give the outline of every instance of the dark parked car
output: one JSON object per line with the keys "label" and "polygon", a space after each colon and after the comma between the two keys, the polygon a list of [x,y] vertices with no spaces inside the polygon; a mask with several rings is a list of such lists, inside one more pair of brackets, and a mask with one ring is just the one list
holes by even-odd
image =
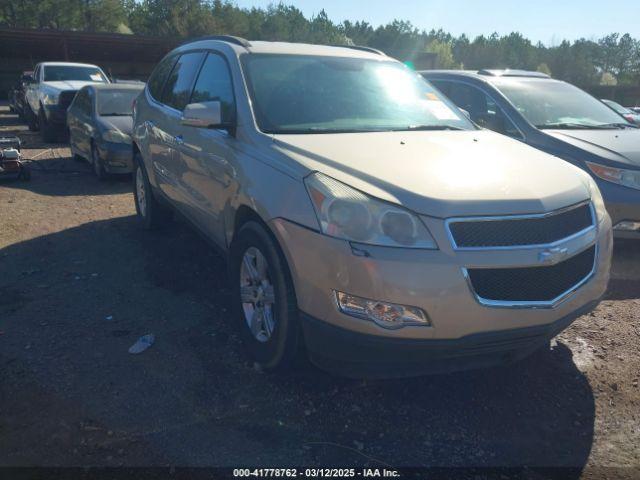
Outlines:
{"label": "dark parked car", "polygon": [[20,118],[23,118],[24,114],[25,98],[25,94],[26,86],[33,81],[32,71],[24,71],[14,86],[9,93],[9,107],[11,112],[17,113]]}
{"label": "dark parked car", "polygon": [[603,104],[604,103],[613,110],[622,116],[628,121],[637,125],[640,125],[640,113],[638,113],[621,105],[614,101],[606,99],[602,99]]}
{"label": "dark parked car", "polygon": [[419,72],[430,82],[468,114],[478,125],[517,139],[576,165],[591,174],[599,186],[614,224],[614,236],[640,239],[640,129],[626,120],[597,99],[571,84],[553,79],[542,73],[513,70],[435,71]]}
{"label": "dark parked car", "polygon": [[103,180],[110,174],[133,172],[131,137],[133,101],[144,88],[144,84],[96,84],[83,87],[76,95],[67,112],[67,123],[69,127],[71,151],[75,158],[84,158],[91,163],[98,178]]}

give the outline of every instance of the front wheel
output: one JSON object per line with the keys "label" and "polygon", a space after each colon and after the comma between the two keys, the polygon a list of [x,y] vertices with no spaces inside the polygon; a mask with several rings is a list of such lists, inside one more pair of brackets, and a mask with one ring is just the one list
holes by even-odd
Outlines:
{"label": "front wheel", "polygon": [[29,105],[26,105],[25,108],[25,114],[24,114],[26,122],[28,126],[29,131],[30,131],[34,132],[38,130],[38,121],[37,117]]}
{"label": "front wheel", "polygon": [[231,249],[230,268],[230,276],[234,291],[233,298],[234,314],[244,342],[252,357],[262,368],[272,370],[294,366],[299,358],[300,348],[300,332],[295,292],[286,261],[278,245],[263,225],[256,221],[249,221],[243,225],[237,233]]}
{"label": "front wheel", "polygon": [[40,109],[38,117],[38,122],[41,133],[42,140],[46,143],[54,143],[57,139],[55,127],[48,122],[44,110]]}
{"label": "front wheel", "polygon": [[95,175],[100,181],[104,181],[109,177],[105,169],[104,164],[94,143],[92,141],[91,146],[91,161]]}

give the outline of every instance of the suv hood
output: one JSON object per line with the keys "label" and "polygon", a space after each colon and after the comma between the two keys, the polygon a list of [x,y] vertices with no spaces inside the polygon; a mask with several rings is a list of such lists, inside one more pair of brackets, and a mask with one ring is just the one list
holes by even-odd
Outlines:
{"label": "suv hood", "polygon": [[70,81],[53,81],[43,82],[43,85],[45,85],[49,88],[61,91],[66,90],[78,90],[86,85],[90,85],[98,83],[105,83],[103,82],[97,82],[87,81],[74,80]]}
{"label": "suv hood", "polygon": [[618,129],[614,130],[545,130],[546,133],[560,140],[591,153],[605,158],[614,161],[626,164],[631,166],[640,167],[640,129],[631,128],[622,130]]}
{"label": "suv hood", "polygon": [[588,199],[590,195],[585,173],[566,162],[532,148],[522,143],[488,131],[453,131],[417,132],[385,132],[344,134],[274,135],[275,147],[283,153],[299,162],[309,170],[321,172],[375,197],[402,205],[417,213],[442,218],[467,215],[492,215],[542,213],[571,205]]}

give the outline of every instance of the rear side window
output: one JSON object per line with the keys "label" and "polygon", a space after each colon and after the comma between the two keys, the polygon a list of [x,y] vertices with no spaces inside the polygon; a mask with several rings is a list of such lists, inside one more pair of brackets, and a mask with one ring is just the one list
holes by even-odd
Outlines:
{"label": "rear side window", "polygon": [[74,106],[78,109],[78,111],[86,115],[90,115],[92,110],[91,100],[88,89],[83,89],[78,92],[75,98],[74,102]]}
{"label": "rear side window", "polygon": [[183,110],[189,100],[196,75],[201,65],[204,54],[203,52],[186,53],[180,57],[176,63],[164,86],[162,98],[162,103],[179,110]]}
{"label": "rear side window", "polygon": [[148,81],[148,89],[151,96],[157,100],[160,100],[163,86],[165,81],[174,65],[177,57],[173,55],[164,58],[155,68]]}
{"label": "rear side window", "polygon": [[[489,129],[505,135],[518,138],[522,136],[517,128],[494,101],[491,97],[477,87],[457,82],[451,82],[443,92],[460,108],[464,109],[469,113],[472,120],[481,127]],[[434,83],[439,89],[441,84]]]}
{"label": "rear side window", "polygon": [[227,63],[220,55],[214,54],[208,54],[196,82],[190,102],[195,103],[214,101],[220,101],[222,109],[222,113],[223,121],[232,121],[235,116],[235,102],[231,77]]}

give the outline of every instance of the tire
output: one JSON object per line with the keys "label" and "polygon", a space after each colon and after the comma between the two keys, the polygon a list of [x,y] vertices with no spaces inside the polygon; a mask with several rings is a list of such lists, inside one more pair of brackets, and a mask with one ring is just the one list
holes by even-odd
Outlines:
{"label": "tire", "polygon": [[149,230],[157,229],[167,223],[169,216],[167,209],[158,202],[154,196],[140,153],[138,151],[134,158],[133,187],[134,198],[137,216],[144,229]]}
{"label": "tire", "polygon": [[[301,334],[296,297],[287,262],[276,241],[261,223],[251,220],[243,225],[237,233],[231,248],[229,266],[233,292],[234,319],[238,326],[244,343],[252,358],[265,370],[282,370],[298,366],[301,359]],[[261,268],[258,254],[262,256],[267,265]],[[252,270],[246,266],[245,262],[253,266],[253,273],[257,275],[252,279]],[[246,302],[249,297],[258,301]]]}
{"label": "tire", "polygon": [[39,128],[37,118],[30,106],[26,105],[25,108],[25,115],[24,115],[26,123],[27,123],[29,131],[34,131],[32,132],[38,131]]}
{"label": "tire", "polygon": [[41,135],[43,142],[48,143],[53,143],[57,141],[57,137],[55,128],[47,121],[46,116],[43,109],[40,109],[38,115],[38,122],[40,129]]}
{"label": "tire", "polygon": [[91,145],[91,163],[95,174],[99,181],[106,181],[109,176],[104,167],[104,165],[100,157],[96,147],[92,140]]}

